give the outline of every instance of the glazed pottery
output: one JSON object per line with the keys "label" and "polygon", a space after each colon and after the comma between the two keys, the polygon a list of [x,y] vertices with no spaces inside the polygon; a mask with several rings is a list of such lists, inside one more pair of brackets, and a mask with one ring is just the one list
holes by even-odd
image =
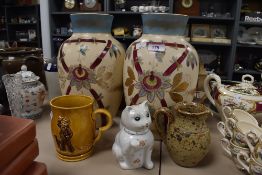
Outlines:
{"label": "glazed pottery", "polygon": [[262,164],[262,133],[258,139],[258,142],[254,145],[256,146],[253,146],[254,140],[253,141],[249,139],[252,139],[247,136],[246,137],[246,141],[250,150],[251,150],[251,153],[254,159],[261,164]]}
{"label": "glazed pottery", "polygon": [[[167,108],[162,108],[158,109],[154,115],[156,127],[161,137],[165,143],[167,147],[169,153],[174,162],[181,166],[188,167],[192,167],[197,165],[206,155],[208,153],[211,139],[209,129],[205,121],[210,115],[210,112],[207,107],[199,103],[178,103],[176,107],[171,110]],[[164,116],[168,116],[167,126],[163,126],[162,122],[160,122],[160,116]],[[161,113],[166,115],[160,115]]]}
{"label": "glazed pottery", "polygon": [[[252,115],[247,112],[240,109],[236,109],[232,110],[229,106],[225,106],[222,108],[222,112],[225,119],[225,123],[221,121],[217,124],[218,127],[222,127],[223,126],[219,124],[222,123],[226,124],[225,125],[225,127],[224,127],[226,135],[230,138],[232,137],[232,131],[234,127],[235,129],[236,122],[240,121],[244,121],[255,125],[258,126],[258,122],[257,121]],[[222,129],[222,128],[219,128],[221,133]]]}
{"label": "glazed pottery", "polygon": [[217,123],[217,128],[218,130],[224,138],[231,139],[232,136],[230,134],[227,127],[226,126],[224,122],[221,121]]}
{"label": "glazed pottery", "polygon": [[223,149],[227,155],[228,156],[230,157],[235,164],[238,169],[243,170],[244,170],[244,167],[238,162],[237,157],[238,153],[243,152],[244,152],[248,155],[250,155],[250,150],[248,148],[244,148],[237,145],[232,142],[232,140],[229,140],[225,138],[221,139],[221,142],[220,142]]}
{"label": "glazed pottery", "polygon": [[[93,111],[93,105],[94,101],[92,97],[88,96],[78,95],[67,95],[63,96],[57,97],[50,101],[51,108],[52,112],[51,127],[52,135],[54,140],[58,158],[65,161],[79,161],[85,159],[91,155],[93,151],[95,143],[99,140],[104,132],[111,127],[112,123],[112,119],[111,115],[107,110],[103,109],[97,109]],[[101,117],[105,117],[107,122],[105,126],[99,128],[97,135],[96,132],[96,118],[98,114],[105,114]]]}
{"label": "glazed pottery", "polygon": [[[219,114],[223,116],[221,111],[223,106],[229,106],[234,109],[238,108],[248,112],[252,114],[256,114],[257,118],[258,117],[262,111],[262,99],[260,87],[257,87],[253,85],[254,79],[255,78],[250,75],[244,75],[242,78],[242,82],[237,83],[233,85],[225,85],[221,84],[221,79],[218,75],[214,74],[209,74],[206,78],[204,84],[204,88],[206,95],[212,104],[216,107],[219,112]],[[209,87],[209,84],[211,80],[215,80],[216,82],[214,83],[215,89],[214,87],[213,98],[211,95]],[[222,117],[222,120],[225,121],[225,117]]]}
{"label": "glazed pottery", "polygon": [[251,175],[261,175],[262,173],[262,164],[256,161],[254,157],[251,154],[250,156],[244,152],[241,152],[237,154],[237,159],[239,163],[239,165],[240,163],[242,167],[243,166],[246,171]]}
{"label": "glazed pottery", "polygon": [[127,105],[132,105],[140,103],[145,100],[149,100],[149,105],[155,109],[162,107],[172,106],[174,103],[183,101],[190,102],[193,100],[198,78],[199,68],[199,59],[196,51],[184,38],[184,33],[188,20],[188,16],[173,14],[164,14],[151,13],[147,14],[142,14],[143,28],[143,35],[137,40],[132,43],[127,50],[127,55],[124,64],[123,77],[125,100]]}
{"label": "glazed pottery", "polygon": [[58,67],[59,79],[62,95],[75,94],[80,94],[92,96],[95,100],[94,108],[105,108],[109,110],[114,117],[118,110],[122,97],[122,77],[123,63],[125,56],[125,52],[121,44],[111,36],[111,27],[113,16],[105,14],[86,13],[72,14],[71,17],[72,24],[74,31],[73,35],[62,44],[59,51],[58,60]]}
{"label": "glazed pottery", "polygon": [[27,68],[24,64],[21,68],[21,71],[16,73],[17,74],[7,74],[2,76],[2,79],[6,89],[9,105],[11,112],[12,116],[24,118],[34,119],[40,116],[42,112],[42,107],[45,97],[46,93],[45,86],[39,81],[39,77],[34,74],[33,72],[29,71],[27,71]]}
{"label": "glazed pottery", "polygon": [[149,109],[146,101],[138,105],[128,106],[123,110],[121,117],[121,129],[116,136],[115,141],[112,148],[113,153],[116,157],[118,161],[121,168],[124,169],[134,169],[144,167],[147,169],[152,169],[154,165],[151,159],[152,152],[154,143],[154,138],[152,133],[149,128],[151,122],[151,118]]}
{"label": "glazed pottery", "polygon": [[235,126],[236,122],[241,121],[243,121],[254,124],[254,125],[258,126],[258,122],[257,121],[252,115],[245,111],[240,109],[236,109],[232,110],[229,106],[225,106],[224,108],[223,106],[222,112],[225,113],[224,111],[227,110],[229,114],[227,117],[224,113],[226,123],[225,124],[229,126],[230,124],[233,128]]}
{"label": "glazed pottery", "polygon": [[250,139],[251,137],[254,142],[251,143],[253,144],[257,142],[258,137],[262,135],[262,129],[258,126],[251,123],[250,123],[243,121],[238,121],[237,123],[236,121],[235,127],[229,128],[229,132],[232,137],[232,139],[233,143],[239,146],[248,148],[248,146],[247,142],[245,138],[245,135],[249,135],[248,136]]}
{"label": "glazed pottery", "polygon": [[[1,77],[6,74],[14,74],[21,70],[21,65],[26,65],[28,69],[29,70],[33,72],[38,76],[40,77],[40,81],[45,84],[45,77],[43,69],[43,67],[42,50],[38,48],[28,47],[11,47],[13,48],[8,48],[0,49],[0,67],[1,65],[0,73],[0,77]],[[3,84],[2,79],[0,81],[0,104],[2,104],[4,108],[3,110],[3,114],[10,115],[9,106],[6,91]]]}

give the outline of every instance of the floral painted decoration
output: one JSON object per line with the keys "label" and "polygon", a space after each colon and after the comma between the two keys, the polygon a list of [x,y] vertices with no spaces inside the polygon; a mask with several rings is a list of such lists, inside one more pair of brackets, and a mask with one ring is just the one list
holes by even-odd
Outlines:
{"label": "floral painted decoration", "polygon": [[173,82],[172,87],[169,93],[169,94],[171,98],[174,102],[182,102],[183,100],[183,96],[178,93],[180,93],[186,91],[189,86],[190,85],[186,82],[182,82],[182,72],[177,74],[176,74],[173,79]]}
{"label": "floral painted decoration", "polygon": [[90,89],[91,87],[91,83],[96,83],[96,79],[95,74],[92,70],[80,64],[78,66],[74,65],[69,67],[69,73],[67,79],[72,82],[70,82],[70,86],[72,87],[74,86],[79,90],[83,87],[87,89]]}

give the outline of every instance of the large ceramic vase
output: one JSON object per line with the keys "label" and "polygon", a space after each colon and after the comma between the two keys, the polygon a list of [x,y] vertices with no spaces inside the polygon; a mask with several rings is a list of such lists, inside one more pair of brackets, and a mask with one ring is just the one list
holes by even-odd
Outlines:
{"label": "large ceramic vase", "polygon": [[[158,131],[166,146],[170,156],[174,162],[181,166],[188,167],[192,167],[197,165],[208,153],[211,141],[210,131],[206,123],[206,120],[211,114],[207,107],[202,104],[198,103],[177,103],[175,107],[169,108],[161,108],[157,110],[154,116],[155,120],[156,127]],[[168,117],[168,121],[165,125],[163,121],[159,119],[164,117],[166,115]],[[160,115],[161,113],[165,115]]]}
{"label": "large ceramic vase", "polygon": [[131,105],[138,104],[145,100],[149,100],[149,105],[155,109],[162,107],[170,106],[177,102],[185,101],[190,102],[193,100],[194,94],[196,88],[199,70],[199,58],[195,49],[185,40],[184,35],[188,19],[188,16],[172,14],[142,14],[143,26],[143,35],[129,46],[124,64],[123,77],[125,100],[127,105]]}
{"label": "large ceramic vase", "polygon": [[62,94],[80,94],[92,96],[95,100],[95,108],[105,108],[109,110],[113,117],[117,113],[122,97],[122,75],[123,63],[125,55],[125,51],[120,43],[111,36],[111,27],[113,16],[105,14],[100,14],[80,13],[71,15],[71,20],[74,34],[62,44],[59,51],[58,60],[58,69],[60,86]]}

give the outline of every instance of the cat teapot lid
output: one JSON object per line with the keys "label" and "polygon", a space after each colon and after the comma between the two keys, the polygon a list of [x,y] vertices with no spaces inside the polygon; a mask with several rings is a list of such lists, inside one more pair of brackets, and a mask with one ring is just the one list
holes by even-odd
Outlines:
{"label": "cat teapot lid", "polygon": [[22,77],[22,83],[29,83],[34,82],[39,80],[39,76],[36,76],[33,72],[29,71],[27,71],[27,67],[26,65],[22,65],[21,67],[21,71],[20,71],[15,74],[21,75]]}

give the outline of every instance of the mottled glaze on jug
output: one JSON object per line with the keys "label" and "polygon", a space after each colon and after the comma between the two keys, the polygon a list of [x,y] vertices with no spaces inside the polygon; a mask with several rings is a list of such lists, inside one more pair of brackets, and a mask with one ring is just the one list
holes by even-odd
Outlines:
{"label": "mottled glaze on jug", "polygon": [[[176,107],[173,106],[171,110],[167,108],[161,108],[156,111],[155,115],[156,123],[156,127],[158,131],[166,145],[169,153],[174,162],[181,166],[188,167],[192,167],[197,165],[206,155],[208,153],[211,140],[210,136],[210,132],[208,127],[205,121],[210,114],[209,110],[204,105],[195,103],[178,103]],[[163,126],[163,123],[159,120],[161,115],[159,115],[160,113],[167,114],[168,118],[167,126]],[[162,129],[166,127],[166,130]]]}

